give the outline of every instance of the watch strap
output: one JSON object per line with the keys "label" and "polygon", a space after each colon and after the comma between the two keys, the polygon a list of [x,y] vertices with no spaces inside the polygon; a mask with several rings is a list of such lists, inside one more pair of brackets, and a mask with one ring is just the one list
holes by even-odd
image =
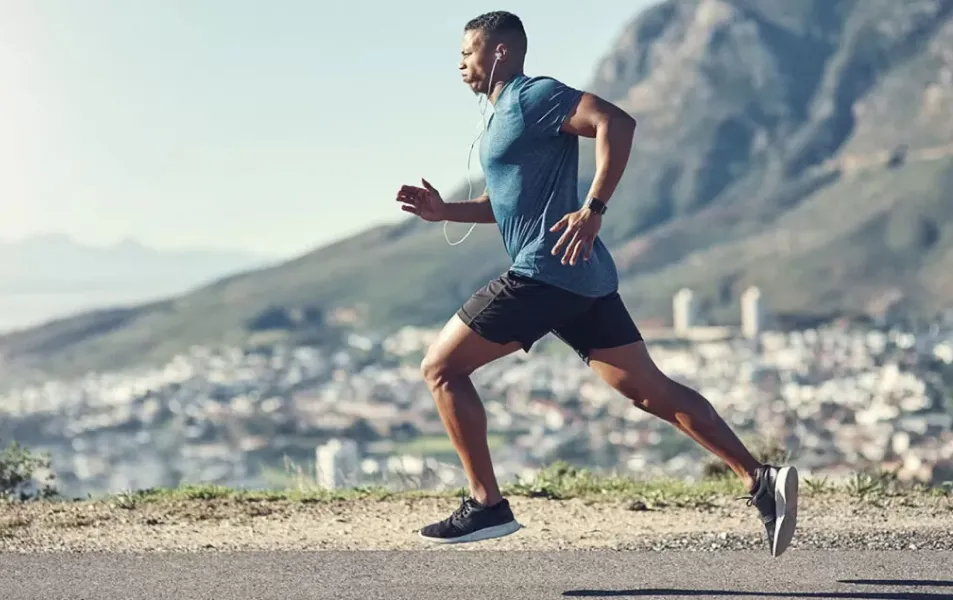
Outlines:
{"label": "watch strap", "polygon": [[593,197],[589,197],[586,202],[585,206],[595,213],[602,215],[606,213],[607,209],[607,204],[601,200],[597,198]]}

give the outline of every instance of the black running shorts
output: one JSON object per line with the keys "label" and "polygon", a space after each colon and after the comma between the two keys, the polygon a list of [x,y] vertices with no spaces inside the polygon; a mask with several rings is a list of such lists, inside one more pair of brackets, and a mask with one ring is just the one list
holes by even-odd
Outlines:
{"label": "black running shorts", "polygon": [[474,331],[489,341],[501,344],[517,341],[527,353],[537,340],[551,332],[574,349],[587,364],[592,350],[616,347],[643,340],[642,336],[617,292],[598,298],[587,297],[508,271],[473,294],[458,311],[457,315]]}

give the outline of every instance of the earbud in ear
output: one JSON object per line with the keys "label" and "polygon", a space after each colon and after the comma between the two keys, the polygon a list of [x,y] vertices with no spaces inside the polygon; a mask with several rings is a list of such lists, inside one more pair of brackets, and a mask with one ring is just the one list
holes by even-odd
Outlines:
{"label": "earbud in ear", "polygon": [[503,56],[502,52],[498,51],[497,51],[495,55],[495,57],[497,60],[501,60]]}

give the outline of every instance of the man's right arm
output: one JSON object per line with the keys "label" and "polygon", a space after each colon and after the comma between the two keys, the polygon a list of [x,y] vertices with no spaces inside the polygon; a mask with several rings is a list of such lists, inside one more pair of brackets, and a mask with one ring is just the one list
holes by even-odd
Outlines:
{"label": "man's right arm", "polygon": [[495,223],[496,221],[490,203],[488,194],[485,193],[477,199],[467,201],[453,202],[446,202],[444,205],[444,214],[443,216],[445,221],[465,223]]}

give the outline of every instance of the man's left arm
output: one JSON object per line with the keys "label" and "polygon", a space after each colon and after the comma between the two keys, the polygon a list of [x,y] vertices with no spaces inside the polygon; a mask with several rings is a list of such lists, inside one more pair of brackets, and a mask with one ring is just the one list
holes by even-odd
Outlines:
{"label": "man's left arm", "polygon": [[560,131],[570,134],[595,139],[596,172],[584,205],[580,210],[563,216],[549,231],[564,231],[551,250],[553,256],[563,252],[562,263],[575,265],[580,257],[588,261],[601,225],[601,215],[619,183],[625,170],[631,150],[636,124],[636,120],[619,107],[588,92],[584,92],[562,123]]}
{"label": "man's left arm", "polygon": [[594,198],[607,203],[612,196],[625,170],[630,154],[637,122],[634,118],[616,105],[586,91],[560,127],[563,132],[589,138],[595,138],[596,173],[586,200]]}

